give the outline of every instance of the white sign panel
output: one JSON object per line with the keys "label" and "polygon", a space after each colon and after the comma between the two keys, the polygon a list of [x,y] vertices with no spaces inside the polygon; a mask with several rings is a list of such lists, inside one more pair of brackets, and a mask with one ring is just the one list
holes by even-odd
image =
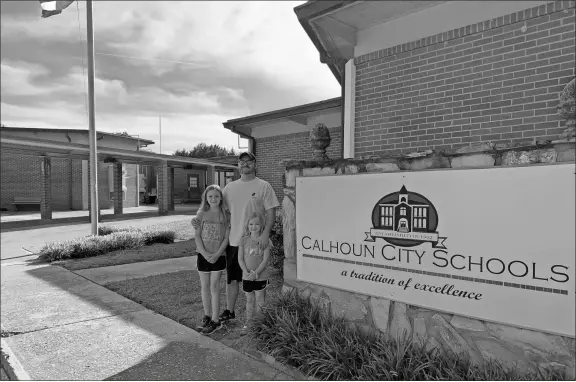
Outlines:
{"label": "white sign panel", "polygon": [[575,333],[575,189],[574,164],[561,165],[440,171],[432,171],[297,178],[296,194],[297,246],[297,274],[299,280],[350,291],[399,301],[431,309],[573,337]]}

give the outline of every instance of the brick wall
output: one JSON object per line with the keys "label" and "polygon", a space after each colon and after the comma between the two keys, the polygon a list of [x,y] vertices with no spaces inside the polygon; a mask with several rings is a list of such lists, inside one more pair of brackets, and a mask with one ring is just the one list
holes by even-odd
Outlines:
{"label": "brick wall", "polygon": [[[192,169],[174,168],[174,194],[175,198],[179,199],[186,202],[191,201],[199,201],[204,190],[205,180],[205,170],[196,170]],[[198,175],[199,181],[199,189],[192,192],[188,191],[189,184],[188,175],[191,174]]]}
{"label": "brick wall", "polygon": [[419,150],[456,148],[478,142],[510,143],[529,140],[555,140],[564,128],[556,109],[560,90],[574,77],[575,57],[575,24],[574,1],[558,1],[422,39],[355,58],[356,69],[355,106],[355,156],[394,154]]}
{"label": "brick wall", "polygon": [[[282,176],[284,173],[284,167],[280,165],[280,160],[293,160],[312,159],[312,152],[309,141],[309,132],[303,132],[256,139],[257,175],[260,178],[270,183],[273,188],[280,203],[282,203],[283,195],[283,189]],[[341,127],[329,128],[331,139],[331,143],[327,150],[327,155],[332,159],[342,158],[341,145],[342,134]]]}
{"label": "brick wall", "polygon": [[78,159],[73,159],[72,162],[72,209],[77,210],[82,210],[82,200],[83,202],[82,193],[83,191],[82,186],[82,160]]}
{"label": "brick wall", "polygon": [[40,198],[41,194],[40,181],[40,161],[38,157],[9,154],[1,152],[0,156],[1,160],[0,167],[0,174],[1,179],[0,184],[0,202],[2,208],[13,209],[12,203],[15,196],[28,197],[35,197]]}
{"label": "brick wall", "polygon": [[70,188],[72,176],[70,164],[68,159],[51,158],[51,192],[52,210],[69,210],[70,206],[69,202],[71,197],[71,188]]}
{"label": "brick wall", "polygon": [[[1,153],[1,197],[0,202],[2,208],[14,209],[11,204],[15,196],[32,197],[41,197],[41,182],[40,161],[39,157]],[[51,158],[51,193],[52,209],[56,211],[71,210],[82,210],[82,161],[78,159],[70,159]],[[113,208],[113,202],[110,198],[110,194],[107,163],[99,162],[98,182],[99,186],[99,209]],[[124,207],[136,207],[136,164],[126,164],[127,177],[126,182],[127,194],[123,204]]]}
{"label": "brick wall", "polygon": [[[39,157],[2,153],[1,158],[1,208],[14,209],[11,203],[15,196],[32,197],[41,197],[41,174]],[[72,160],[71,168],[67,159],[61,159],[51,158],[51,197],[53,210],[70,210],[69,199],[72,195],[72,209],[82,209],[82,169],[80,160]],[[72,181],[72,187],[69,186]]]}

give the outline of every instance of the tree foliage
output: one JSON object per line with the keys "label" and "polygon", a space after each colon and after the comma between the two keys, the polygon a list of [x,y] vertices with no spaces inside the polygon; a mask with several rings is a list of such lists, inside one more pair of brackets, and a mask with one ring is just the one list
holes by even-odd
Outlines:
{"label": "tree foliage", "polygon": [[192,150],[180,149],[176,150],[173,155],[178,156],[184,156],[196,158],[206,158],[224,156],[232,155],[236,155],[236,154],[233,148],[228,149],[222,146],[215,144],[208,145],[205,143],[199,143]]}

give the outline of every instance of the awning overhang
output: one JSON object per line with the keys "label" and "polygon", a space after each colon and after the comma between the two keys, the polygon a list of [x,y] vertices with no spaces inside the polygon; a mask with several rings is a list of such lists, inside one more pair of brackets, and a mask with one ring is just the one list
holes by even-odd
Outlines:
{"label": "awning overhang", "polygon": [[301,124],[306,125],[309,117],[320,112],[324,112],[328,110],[340,110],[342,106],[342,98],[338,97],[322,101],[274,111],[259,114],[230,120],[223,123],[224,128],[236,133],[245,138],[252,138],[254,128],[261,127],[271,122],[287,120]]}
{"label": "awning overhang", "polygon": [[[68,158],[88,160],[90,155],[89,145],[75,144],[15,136],[3,135],[0,140],[2,152],[22,155],[56,157],[54,158]],[[98,160],[107,163],[113,163],[118,162],[145,165],[158,165],[166,163],[168,166],[175,167],[188,168],[194,166],[200,166],[204,167],[213,166],[224,169],[236,169],[237,165],[231,165],[212,161],[204,159],[158,154],[145,151],[135,151],[111,148],[107,147],[97,147]]]}
{"label": "awning overhang", "polygon": [[357,44],[358,32],[369,28],[437,5],[447,1],[373,1],[359,0],[351,1],[347,0],[325,1],[313,0],[294,8],[299,21],[320,54],[320,61],[327,64],[341,85],[344,72],[344,64],[355,57],[355,48]]}

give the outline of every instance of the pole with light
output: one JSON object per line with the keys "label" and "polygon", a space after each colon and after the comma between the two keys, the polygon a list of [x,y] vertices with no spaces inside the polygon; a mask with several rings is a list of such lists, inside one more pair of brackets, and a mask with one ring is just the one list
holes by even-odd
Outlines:
{"label": "pole with light", "polygon": [[[87,22],[87,47],[88,69],[88,103],[89,125],[89,156],[90,178],[91,224],[91,231],[92,235],[98,235],[98,213],[99,209],[98,202],[98,186],[97,177],[98,171],[97,142],[95,124],[94,78],[95,77],[94,68],[94,39],[92,9],[92,0],[86,0]],[[42,18],[45,18],[60,14],[65,9],[75,0],[39,0],[42,8]]]}

